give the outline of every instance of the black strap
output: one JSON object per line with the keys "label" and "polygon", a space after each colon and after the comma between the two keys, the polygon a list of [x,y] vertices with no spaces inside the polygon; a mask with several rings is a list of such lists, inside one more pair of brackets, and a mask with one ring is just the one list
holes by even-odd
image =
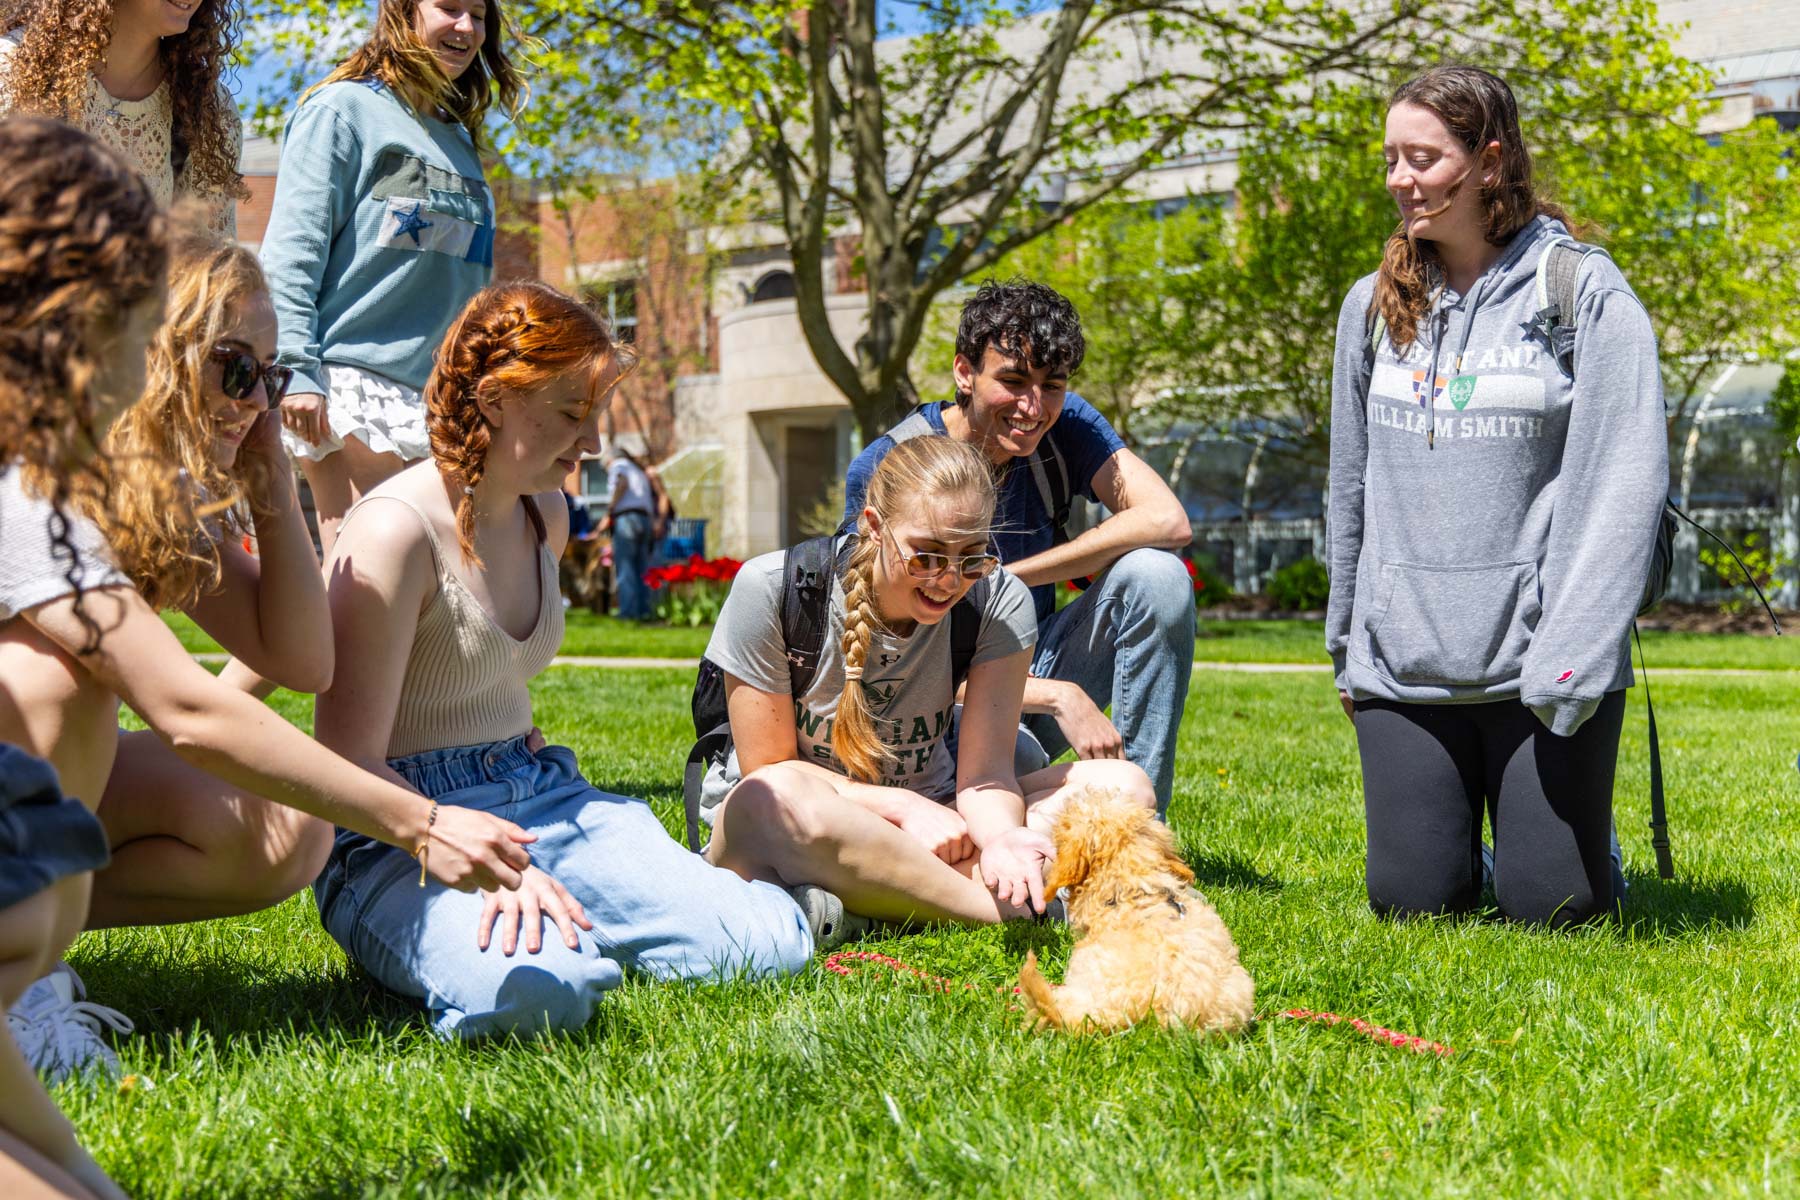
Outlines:
{"label": "black strap", "polygon": [[838,539],[828,535],[798,543],[784,551],[783,583],[780,610],[782,630],[790,674],[790,694],[797,699],[805,695],[815,675],[829,619],[831,575],[842,571],[855,544],[853,537]]}
{"label": "black strap", "polygon": [[982,585],[978,585],[951,610],[951,660],[953,693],[966,679],[976,651],[981,622],[981,611],[975,602],[976,595],[981,594]]}
{"label": "black strap", "polygon": [[1666,501],[1667,510],[1711,539],[1727,552],[1743,572],[1769,617],[1778,636],[1783,634],[1776,614],[1750,570],[1732,547],[1717,535],[1687,514],[1671,501]]}
{"label": "black strap", "polygon": [[1634,641],[1637,645],[1648,716],[1648,743],[1650,759],[1651,791],[1651,816],[1649,824],[1652,834],[1652,843],[1656,856],[1659,878],[1665,881],[1672,879],[1674,874],[1669,833],[1663,775],[1657,726],[1640,635],[1635,620],[1632,627]]}
{"label": "black strap", "polygon": [[683,796],[688,848],[697,853],[700,849],[700,813],[703,783],[711,762],[722,761],[729,754],[731,743],[729,724],[721,724],[696,741],[688,756],[684,767]]}

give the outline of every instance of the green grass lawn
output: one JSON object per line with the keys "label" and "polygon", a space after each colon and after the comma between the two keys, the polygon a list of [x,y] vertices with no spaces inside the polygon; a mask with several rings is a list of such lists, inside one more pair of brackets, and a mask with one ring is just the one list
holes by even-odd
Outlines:
{"label": "green grass lawn", "polygon": [[[1446,1061],[1386,1049],[1348,1032],[1267,1019],[1246,1036],[1214,1040],[1150,1030],[1083,1040],[1027,1034],[999,995],[1030,947],[1060,972],[1067,934],[1037,927],[925,932],[869,945],[978,987],[948,996],[871,972],[847,980],[817,969],[789,982],[686,988],[627,984],[582,1035],[554,1042],[463,1047],[435,1042],[418,1014],[373,989],[320,930],[309,895],[237,921],[84,936],[71,957],[96,996],[139,1022],[120,1057],[153,1088],[58,1091],[86,1142],[134,1196],[558,1196],[1486,1196],[1789,1195],[1800,1193],[1800,1021],[1792,994],[1800,948],[1800,890],[1794,882],[1800,707],[1787,677],[1669,678],[1658,687],[1679,877],[1664,885],[1650,866],[1641,699],[1629,715],[1616,796],[1632,885],[1623,922],[1563,935],[1514,929],[1487,918],[1392,925],[1370,915],[1361,889],[1362,819],[1353,735],[1323,677],[1197,673],[1171,819],[1204,888],[1235,933],[1265,1013],[1297,1005],[1358,1016],[1456,1046]],[[676,829],[689,673],[553,668],[535,687],[540,725],[575,748],[596,784],[647,797]],[[305,704],[283,695],[282,711],[304,723]]]}
{"label": "green grass lawn", "polygon": [[[1195,657],[1202,662],[1253,663],[1325,663],[1322,622],[1293,620],[1206,620],[1199,623]],[[1800,670],[1800,636],[1769,637],[1745,635],[1648,632],[1642,636],[1652,675],[1658,667],[1679,668]],[[576,610],[569,612],[562,653],[568,655],[650,658],[696,658],[703,654],[712,627],[674,627],[635,624]],[[190,652],[218,652],[218,645],[183,615],[171,614],[165,617]]]}

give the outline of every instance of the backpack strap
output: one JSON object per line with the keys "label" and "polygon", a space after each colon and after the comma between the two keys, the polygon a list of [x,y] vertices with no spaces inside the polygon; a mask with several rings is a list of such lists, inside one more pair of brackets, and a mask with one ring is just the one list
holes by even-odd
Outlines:
{"label": "backpack strap", "polygon": [[780,613],[785,652],[789,666],[791,694],[796,700],[805,695],[815,675],[828,623],[832,577],[844,567],[855,540],[828,535],[809,539],[785,550]]}
{"label": "backpack strap", "polygon": [[1583,261],[1591,254],[1607,254],[1604,248],[1560,236],[1549,243],[1539,259],[1535,276],[1535,286],[1538,311],[1525,325],[1526,331],[1542,337],[1563,372],[1572,379],[1574,374],[1573,360],[1578,308],[1578,278]]}
{"label": "backpack strap", "polygon": [[1649,824],[1652,831],[1652,843],[1656,858],[1659,878],[1665,881],[1672,879],[1674,874],[1666,808],[1666,803],[1658,734],[1647,671],[1637,624],[1635,619],[1632,626],[1633,639],[1637,646],[1640,670],[1643,680],[1648,718],[1648,743],[1651,783],[1651,818]]}
{"label": "backpack strap", "polygon": [[711,764],[716,761],[722,763],[729,755],[732,743],[729,723],[719,725],[698,739],[690,751],[684,766],[683,799],[688,849],[697,853],[701,850],[700,833],[700,809],[705,776]]}
{"label": "backpack strap", "polygon": [[952,610],[950,616],[951,638],[951,679],[953,694],[967,678],[977,647],[987,596],[987,580],[983,579]]}
{"label": "backpack strap", "polygon": [[1071,512],[1072,494],[1066,465],[1052,438],[1047,435],[1029,457],[1028,463],[1045,512],[1050,518],[1054,545],[1061,545],[1069,540],[1067,525]]}

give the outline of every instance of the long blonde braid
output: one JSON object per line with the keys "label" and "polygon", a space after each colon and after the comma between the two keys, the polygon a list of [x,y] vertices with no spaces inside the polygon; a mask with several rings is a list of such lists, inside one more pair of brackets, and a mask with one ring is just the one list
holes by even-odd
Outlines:
{"label": "long blonde braid", "polygon": [[[881,546],[880,536],[859,521],[856,546],[852,550],[841,581],[845,596],[842,647],[846,681],[839,699],[831,737],[834,753],[852,778],[876,783],[896,758],[878,732],[861,677],[875,632],[886,628],[879,611],[874,575]],[[982,514],[979,529],[955,531],[960,534],[990,534],[995,500],[994,470],[976,447],[938,434],[900,441],[883,459],[868,484],[867,503],[886,523],[901,516],[929,510],[951,498],[975,496]]]}

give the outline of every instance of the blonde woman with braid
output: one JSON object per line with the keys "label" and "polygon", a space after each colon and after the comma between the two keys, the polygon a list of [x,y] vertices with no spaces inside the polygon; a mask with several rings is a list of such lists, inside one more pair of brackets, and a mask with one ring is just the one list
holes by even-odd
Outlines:
{"label": "blonde woman with braid", "polygon": [[[715,629],[706,656],[724,671],[734,752],[708,782],[702,798],[713,830],[707,856],[745,876],[793,888],[823,946],[867,924],[844,915],[892,921],[927,920],[986,923],[1045,912],[1042,869],[1055,852],[1047,830],[1065,796],[1086,785],[1113,787],[1153,809],[1155,794],[1145,771],[1120,759],[1058,764],[1015,779],[1017,729],[1036,628],[1030,592],[999,566],[990,546],[995,491],[990,468],[978,448],[937,434],[900,442],[876,468],[854,533],[841,578],[832,582],[829,626],[815,676],[802,697],[792,695],[780,614],[783,554],[768,554],[744,564]],[[949,614],[968,596],[981,615],[958,724]]]}
{"label": "blonde woman with braid", "polygon": [[783,890],[712,867],[674,842],[645,801],[600,791],[582,778],[574,754],[536,733],[528,684],[556,655],[564,627],[556,564],[569,534],[560,484],[582,456],[598,451],[600,418],[632,361],[590,310],[546,285],[513,284],[480,291],[450,325],[425,392],[433,458],[384,483],[348,513],[327,570],[336,642],[336,678],[316,704],[316,729],[321,742],[431,799],[437,821],[458,812],[496,812],[534,832],[533,863],[517,891],[471,896],[421,882],[419,864],[407,854],[345,830],[314,889],[324,925],[346,952],[384,986],[421,1004],[443,1037],[577,1030],[628,970],[668,980],[799,971],[813,950],[801,912]]}

